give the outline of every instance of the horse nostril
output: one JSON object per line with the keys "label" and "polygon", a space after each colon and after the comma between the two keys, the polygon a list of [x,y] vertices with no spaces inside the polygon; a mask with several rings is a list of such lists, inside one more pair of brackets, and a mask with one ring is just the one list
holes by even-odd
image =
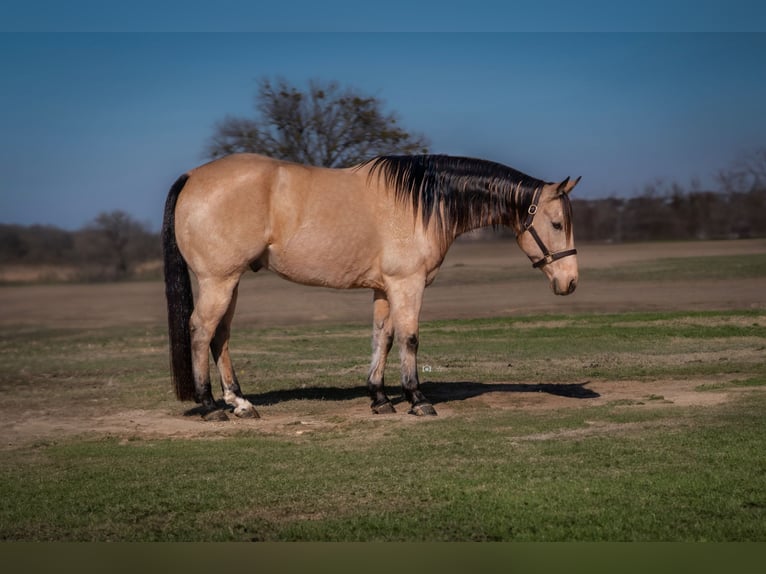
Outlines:
{"label": "horse nostril", "polygon": [[575,291],[577,284],[576,280],[574,279],[572,279],[569,284],[567,293],[570,294]]}

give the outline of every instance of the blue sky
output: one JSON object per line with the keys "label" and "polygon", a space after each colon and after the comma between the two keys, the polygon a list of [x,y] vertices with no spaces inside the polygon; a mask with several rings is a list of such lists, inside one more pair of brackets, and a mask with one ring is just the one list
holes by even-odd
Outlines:
{"label": "blue sky", "polygon": [[[727,14],[721,3],[698,1],[695,18],[684,20],[677,10],[665,10],[660,33],[641,31],[650,28],[648,15],[639,15],[639,31],[623,32],[616,20],[579,26],[580,30],[621,30],[564,32],[565,18],[551,19],[551,32],[538,28],[531,32],[352,33],[312,32],[169,33],[172,13],[155,11],[159,23],[140,33],[127,15],[112,26],[95,20],[67,22],[54,10],[32,25],[16,12],[0,29],[0,223],[42,223],[77,229],[103,211],[122,209],[157,229],[167,188],[180,173],[205,161],[203,150],[216,122],[228,115],[250,115],[258,78],[280,76],[301,85],[311,78],[339,81],[381,98],[406,127],[429,136],[433,152],[475,156],[502,162],[544,179],[583,175],[577,192],[582,198],[633,194],[658,179],[688,184],[693,177],[712,185],[712,175],[751,149],[766,147],[766,33],[698,32],[726,28],[717,23]],[[727,21],[757,31],[753,16],[744,3],[730,3]],[[185,28],[219,29],[216,18],[182,22]],[[313,27],[323,31],[346,24],[323,15]],[[289,28],[312,30],[311,21],[301,21]],[[507,10],[506,4],[489,2],[488,9]],[[433,28],[448,30],[447,19]],[[16,33],[33,27],[43,32]],[[60,29],[87,31],[61,34]]]}

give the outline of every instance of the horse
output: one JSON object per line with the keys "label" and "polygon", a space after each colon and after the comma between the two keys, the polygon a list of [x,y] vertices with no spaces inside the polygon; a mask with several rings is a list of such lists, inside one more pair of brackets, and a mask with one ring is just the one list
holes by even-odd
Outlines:
{"label": "horse", "polygon": [[[384,368],[394,341],[399,348],[402,391],[414,415],[437,415],[435,408],[421,391],[418,377],[419,317],[425,288],[434,280],[452,242],[463,233],[485,226],[508,226],[515,232],[518,245],[549,281],[555,295],[570,295],[578,284],[578,271],[569,194],[580,179],[549,182],[537,179],[504,165],[481,159],[439,155],[383,155],[349,168],[325,168],[298,164],[254,154],[232,154],[193,169],[179,177],[167,194],[162,229],[165,285],[170,345],[171,380],[178,400],[199,402],[205,420],[228,420],[227,411],[239,417],[260,418],[254,406],[242,393],[229,353],[229,341],[240,279],[246,271],[267,269],[288,280],[302,284],[342,289],[365,288],[373,290],[372,358],[366,381],[373,414],[396,412],[384,389]],[[209,351],[219,372],[225,406],[218,407],[211,390]],[[198,294],[195,301],[189,270],[197,277]]]}

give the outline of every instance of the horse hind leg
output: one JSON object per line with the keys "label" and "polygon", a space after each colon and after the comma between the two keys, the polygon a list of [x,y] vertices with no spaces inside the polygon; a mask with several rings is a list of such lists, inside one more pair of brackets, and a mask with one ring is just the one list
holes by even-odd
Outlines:
{"label": "horse hind leg", "polygon": [[376,414],[387,414],[395,412],[394,406],[384,391],[384,374],[387,357],[393,342],[393,328],[390,316],[390,306],[387,298],[382,291],[376,291],[374,297],[374,314],[372,343],[373,353],[367,384],[372,401],[371,406],[372,412]]}
{"label": "horse hind leg", "polygon": [[235,280],[205,279],[199,280],[199,294],[190,320],[192,351],[192,367],[195,385],[195,400],[203,406],[203,417],[207,420],[224,420],[228,419],[225,411],[219,408],[213,397],[211,388],[209,355],[212,341],[218,329],[219,324],[229,308],[233,293],[239,278]]}
{"label": "horse hind leg", "polygon": [[238,290],[238,284],[233,290],[230,303],[216,330],[210,346],[212,354],[220,375],[224,401],[234,409],[234,414],[241,418],[260,418],[256,409],[243,395],[230,357],[229,348],[229,342],[231,330],[231,325],[236,305]]}

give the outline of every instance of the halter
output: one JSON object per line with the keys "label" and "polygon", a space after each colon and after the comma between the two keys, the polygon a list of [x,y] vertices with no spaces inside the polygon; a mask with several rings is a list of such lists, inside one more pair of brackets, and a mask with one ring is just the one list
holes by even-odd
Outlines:
{"label": "halter", "polygon": [[533,221],[537,210],[537,206],[542,191],[541,187],[536,190],[531,203],[527,211],[527,215],[523,227],[523,231],[528,231],[532,236],[543,253],[543,257],[535,262],[531,256],[528,257],[533,261],[533,268],[540,268],[555,261],[577,253],[576,249],[563,250],[555,253],[551,253],[536,231],[533,225]]}

